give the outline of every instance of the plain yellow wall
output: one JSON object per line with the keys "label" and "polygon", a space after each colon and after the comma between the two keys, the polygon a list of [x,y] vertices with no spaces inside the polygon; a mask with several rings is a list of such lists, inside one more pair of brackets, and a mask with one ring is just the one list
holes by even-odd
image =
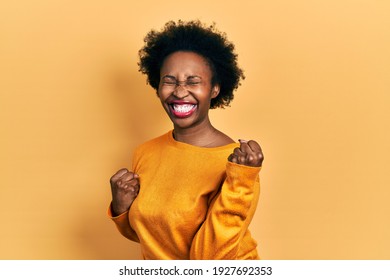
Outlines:
{"label": "plain yellow wall", "polygon": [[0,195],[0,259],[136,259],[140,257],[139,246],[121,237],[105,214],[110,199],[109,178],[118,168],[130,166],[131,154],[135,146],[170,129],[171,125],[153,92],[137,69],[138,50],[142,46],[144,35],[152,28],[160,28],[168,20],[198,18],[207,23],[214,22],[236,45],[240,65],[244,68],[246,76],[230,108],[212,111],[211,116],[213,124],[234,138],[257,139],[265,152],[261,198],[251,229],[259,244],[259,250],[263,259],[390,259],[390,126],[390,2],[382,0],[274,1],[198,1],[194,2],[146,0],[142,1],[3,1],[0,8],[0,153],[1,180]]}

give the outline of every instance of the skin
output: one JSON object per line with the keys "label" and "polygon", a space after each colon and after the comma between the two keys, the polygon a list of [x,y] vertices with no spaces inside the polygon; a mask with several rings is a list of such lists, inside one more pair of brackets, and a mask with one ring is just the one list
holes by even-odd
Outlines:
{"label": "skin", "polygon": [[[178,51],[170,55],[165,59],[160,71],[160,75],[161,79],[158,91],[158,96],[162,105],[172,122],[174,127],[174,136],[175,140],[189,144],[202,147],[217,147],[226,145],[234,142],[231,138],[226,135],[212,126],[208,115],[211,99],[218,96],[220,88],[218,84],[212,86],[212,71],[206,60],[201,56],[195,53],[191,52]],[[137,196],[140,188],[139,179],[139,175],[124,168],[114,174],[110,180],[112,196],[112,209],[113,215],[118,215],[129,210],[133,202]],[[228,158],[229,161],[238,164],[255,167],[260,167],[264,159],[260,145],[254,140],[247,141],[243,140],[239,140],[241,146],[234,149]],[[177,117],[173,114],[170,108],[170,103],[180,101],[196,104],[196,110],[188,117],[183,118]],[[200,83],[195,87],[191,87],[180,85],[173,87],[164,86],[164,81],[174,79],[177,81],[184,81],[192,79],[193,76]]]}
{"label": "skin", "polygon": [[[220,89],[219,85],[211,85],[212,72],[205,59],[197,54],[190,52],[175,52],[166,58],[160,70],[160,75],[161,79],[158,91],[158,96],[162,105],[172,122],[174,127],[174,136],[177,141],[183,142],[197,146],[209,147],[221,145],[234,142],[234,141],[214,128],[211,124],[208,113],[210,105],[211,99],[217,97]],[[190,116],[186,118],[178,118],[173,115],[169,108],[169,102],[182,101],[194,103],[197,105],[195,112]],[[191,77],[196,77],[200,83],[197,87],[188,89],[183,86],[178,86],[175,88],[165,88],[163,82],[166,77],[172,77],[179,81],[185,81]]]}

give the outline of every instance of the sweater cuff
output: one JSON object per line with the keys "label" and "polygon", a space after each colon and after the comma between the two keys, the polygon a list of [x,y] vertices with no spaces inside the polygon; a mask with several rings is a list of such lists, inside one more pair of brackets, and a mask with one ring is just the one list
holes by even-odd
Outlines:
{"label": "sweater cuff", "polygon": [[111,202],[108,208],[107,213],[108,217],[111,219],[115,221],[116,220],[124,220],[122,219],[127,218],[128,215],[127,215],[129,211],[126,211],[120,214],[121,215],[113,216],[112,207],[112,202]]}
{"label": "sweater cuff", "polygon": [[228,161],[226,166],[226,170],[227,176],[231,178],[232,179],[238,179],[243,178],[243,176],[248,180],[253,182],[256,180],[261,169],[261,166],[259,167],[246,166],[246,165],[239,164]]}

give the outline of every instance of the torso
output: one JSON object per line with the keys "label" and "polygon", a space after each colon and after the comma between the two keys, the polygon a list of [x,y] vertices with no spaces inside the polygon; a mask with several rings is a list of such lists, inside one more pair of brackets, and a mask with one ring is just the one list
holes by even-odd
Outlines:
{"label": "torso", "polygon": [[205,218],[210,201],[216,194],[225,178],[225,173],[227,158],[237,144],[230,139],[221,134],[217,141],[213,143],[215,147],[207,148],[194,146],[174,140],[172,134],[167,134],[142,146],[138,153],[134,171],[140,175],[140,193],[130,209],[130,224],[139,236],[144,257],[148,259],[189,259],[189,250],[194,235]]}

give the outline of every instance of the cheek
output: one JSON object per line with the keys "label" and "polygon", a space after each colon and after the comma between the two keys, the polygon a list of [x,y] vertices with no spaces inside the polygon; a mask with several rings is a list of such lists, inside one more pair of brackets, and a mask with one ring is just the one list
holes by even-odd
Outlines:
{"label": "cheek", "polygon": [[157,92],[157,94],[158,98],[162,101],[160,102],[164,102],[164,100],[166,100],[168,96],[165,91],[160,90],[160,87]]}

